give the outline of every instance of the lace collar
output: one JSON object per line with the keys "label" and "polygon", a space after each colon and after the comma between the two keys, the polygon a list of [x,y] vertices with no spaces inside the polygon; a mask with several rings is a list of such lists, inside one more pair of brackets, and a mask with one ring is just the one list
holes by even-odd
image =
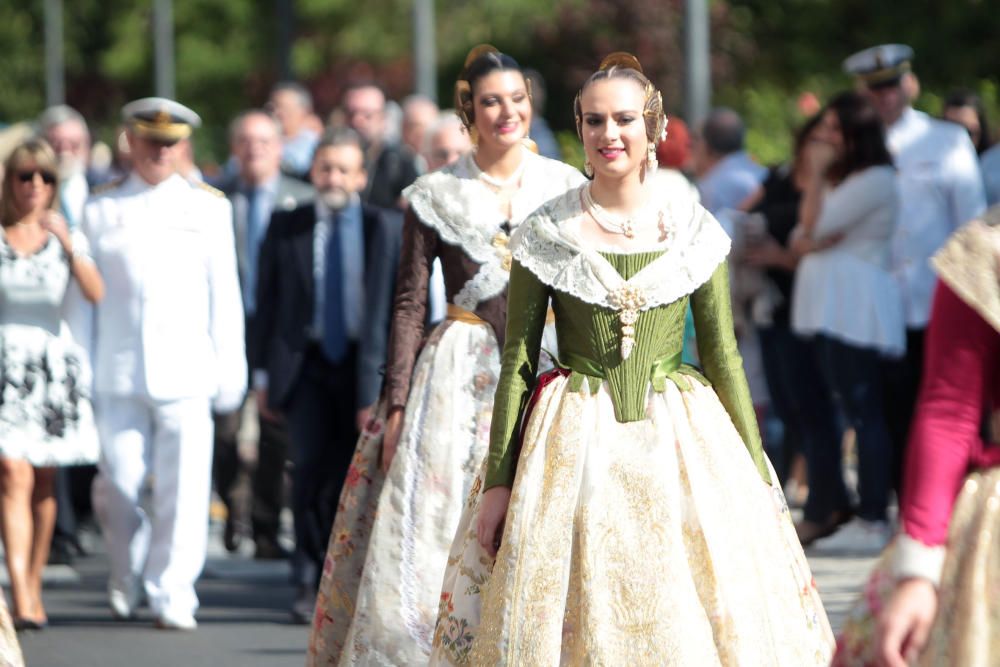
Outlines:
{"label": "lace collar", "polygon": [[1000,205],[991,208],[979,218],[970,222],[954,233],[938,253],[932,258],[931,262],[940,279],[995,329],[1000,333]]}
{"label": "lace collar", "polygon": [[461,247],[470,258],[479,263],[490,261],[496,256],[498,243],[506,247],[507,235],[503,230],[505,223],[514,228],[536,209],[547,201],[580,184],[584,179],[580,172],[566,164],[539,156],[524,148],[524,171],[520,186],[511,199],[512,219],[507,221],[499,212],[495,193],[478,178],[479,170],[470,154],[465,155],[454,164],[444,169],[422,176],[402,193],[421,222],[436,231],[444,242]]}
{"label": "lace collar", "polygon": [[629,309],[641,311],[671,303],[693,292],[708,280],[729,252],[731,243],[723,228],[711,214],[692,199],[664,202],[664,211],[670,221],[672,240],[666,245],[663,253],[628,280],[623,279],[611,263],[597,251],[582,244],[571,223],[583,214],[578,187],[548,203],[521,225],[512,235],[511,246],[513,257],[548,286],[590,303],[620,311]]}

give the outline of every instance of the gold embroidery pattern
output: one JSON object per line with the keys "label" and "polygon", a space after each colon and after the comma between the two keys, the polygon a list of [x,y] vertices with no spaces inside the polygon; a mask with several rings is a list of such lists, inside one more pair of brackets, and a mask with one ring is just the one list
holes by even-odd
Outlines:
{"label": "gold embroidery pattern", "polygon": [[[455,598],[455,617],[467,619],[475,638],[465,663],[443,658],[436,644],[430,664],[555,666],[560,665],[724,665],[763,664],[827,665],[832,651],[832,636],[779,490],[764,483],[712,389],[698,385],[683,393],[669,382],[666,392],[648,394],[648,420],[623,424],[616,421],[606,386],[593,395],[571,391],[562,377],[544,389],[527,428],[500,553],[488,582],[482,588],[481,624],[473,598]],[[486,565],[475,561],[472,550],[461,564],[486,573]]]}
{"label": "gold embroidery pattern", "polygon": [[[919,667],[935,667],[939,665],[968,665],[983,666],[996,664],[1000,651],[1000,600],[996,593],[1000,588],[1000,468],[969,474],[956,501],[949,528],[948,547],[940,584],[938,610],[923,652],[916,663]],[[895,580],[892,569],[895,547],[893,542],[883,553],[869,578],[864,591],[849,613],[839,642],[834,664],[840,667],[851,667],[875,664],[877,653],[875,640],[877,611],[887,603],[894,590]]]}

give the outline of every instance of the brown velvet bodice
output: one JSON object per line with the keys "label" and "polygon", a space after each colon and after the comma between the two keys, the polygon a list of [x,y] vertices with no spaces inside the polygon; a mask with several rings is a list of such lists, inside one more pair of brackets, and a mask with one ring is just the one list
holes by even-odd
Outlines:
{"label": "brown velvet bodice", "polygon": [[[389,409],[405,407],[416,357],[424,341],[430,275],[434,259],[440,258],[448,302],[453,304],[455,296],[479,270],[480,264],[470,259],[461,247],[444,242],[434,229],[422,223],[411,209],[405,215],[402,244],[389,346],[385,385]],[[473,313],[491,326],[502,349],[506,322],[506,291],[496,297],[479,303]]]}

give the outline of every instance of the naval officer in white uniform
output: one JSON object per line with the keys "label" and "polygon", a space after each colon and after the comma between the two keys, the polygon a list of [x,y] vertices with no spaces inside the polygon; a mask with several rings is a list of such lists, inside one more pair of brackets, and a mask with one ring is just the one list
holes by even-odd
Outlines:
{"label": "naval officer in white uniform", "polygon": [[212,409],[222,412],[236,410],[245,395],[247,374],[244,346],[244,322],[234,246],[231,206],[225,197],[205,185],[190,183],[175,172],[176,144],[201,122],[193,111],[169,99],[147,98],[127,104],[122,111],[132,152],[133,172],[123,181],[92,197],[84,209],[84,232],[92,243],[94,259],[107,284],[106,298],[95,310],[91,340],[94,367],[96,407],[102,454],[93,495],[110,557],[109,601],[115,618],[131,618],[143,589],[160,628],[194,629],[198,601],[193,587],[206,557],[213,442]]}
{"label": "naval officer in white uniform", "polygon": [[910,47],[899,44],[886,44],[866,49],[847,58],[843,65],[846,72],[854,75],[860,87],[871,97],[887,128],[887,144],[898,172],[899,217],[891,248],[892,269],[902,289],[907,327],[907,355],[900,361],[887,363],[885,380],[887,421],[894,447],[897,489],[904,451],[922,372],[924,340],[936,278],[928,260],[955,230],[984,211],[986,203],[983,181],[975,149],[966,131],[955,124],[933,118],[910,106],[920,87],[911,67],[914,54]]}

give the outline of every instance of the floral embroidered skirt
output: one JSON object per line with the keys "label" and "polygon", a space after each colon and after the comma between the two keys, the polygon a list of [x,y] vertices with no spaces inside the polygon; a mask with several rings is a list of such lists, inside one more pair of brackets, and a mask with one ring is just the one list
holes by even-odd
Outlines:
{"label": "floral embroidered skirt", "polygon": [[663,394],[650,392],[646,421],[619,424],[605,383],[594,395],[569,390],[566,376],[547,378],[527,423],[501,545],[495,564],[478,545],[475,528],[481,491],[469,498],[449,561],[431,659],[431,665],[522,665],[536,667],[563,665],[827,665],[833,650],[833,636],[780,490],[763,483],[741,439],[713,390],[697,383],[683,392],[671,382]]}
{"label": "floral embroidered skirt", "polygon": [[324,567],[309,646],[308,665],[415,665],[426,663],[431,644],[443,574],[465,498],[487,451],[494,393],[499,373],[499,349],[492,330],[484,325],[447,321],[434,331],[416,363],[398,449],[386,479],[379,472],[382,430],[378,426],[362,435],[342,495]]}
{"label": "floral embroidered skirt", "polygon": [[57,336],[40,327],[5,323],[0,328],[0,457],[26,460],[34,466],[64,466],[94,463],[99,458],[99,443],[89,393],[89,379],[85,370],[82,350],[68,337]]}
{"label": "floral embroidered skirt", "polygon": [[[948,550],[939,587],[938,611],[926,645],[916,664],[921,666],[958,665],[965,667],[986,667],[1000,664],[1000,468],[969,474],[958,497],[949,528]],[[873,667],[877,664],[875,639],[876,619],[893,593],[895,581],[890,569],[894,554],[894,544],[890,544],[876,565],[861,596],[849,614],[837,643],[837,653],[832,664],[838,667]]]}

